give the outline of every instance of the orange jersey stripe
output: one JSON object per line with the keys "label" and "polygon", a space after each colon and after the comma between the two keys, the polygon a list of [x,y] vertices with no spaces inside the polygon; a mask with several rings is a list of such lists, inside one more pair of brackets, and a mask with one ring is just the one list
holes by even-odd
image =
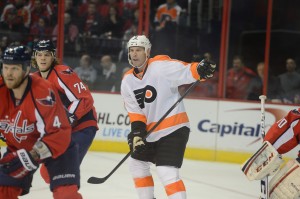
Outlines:
{"label": "orange jersey stripe", "polygon": [[[180,124],[189,122],[188,116],[187,115],[185,111],[184,113],[180,113],[164,119],[161,123],[153,132],[157,131]],[[155,122],[154,122],[146,126],[147,131],[148,131],[157,123]]]}
{"label": "orange jersey stripe", "polygon": [[141,121],[145,123],[146,125],[147,121],[147,120],[145,116],[140,114],[132,113],[128,113],[130,120],[131,123],[135,121]]}
{"label": "orange jersey stripe", "polygon": [[182,180],[179,180],[179,181],[166,185],[165,188],[166,194],[169,196],[179,192],[185,192],[186,190],[184,184]]}
{"label": "orange jersey stripe", "polygon": [[147,177],[139,178],[134,178],[134,183],[136,188],[147,187],[152,187],[154,186],[154,182],[152,176],[145,176]]}
{"label": "orange jersey stripe", "polygon": [[197,71],[197,67],[199,63],[192,63],[190,68],[192,75],[195,79],[200,79],[200,76]]}

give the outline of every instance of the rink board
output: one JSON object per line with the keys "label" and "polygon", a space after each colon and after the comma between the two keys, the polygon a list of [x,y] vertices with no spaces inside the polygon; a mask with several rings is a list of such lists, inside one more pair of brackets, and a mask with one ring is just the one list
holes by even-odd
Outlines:
{"label": "rink board", "polygon": [[[183,102],[185,105],[187,113],[189,117],[191,130],[190,137],[187,146],[185,157],[190,159],[242,163],[261,146],[260,121],[261,119],[260,102],[245,102],[224,100],[200,99],[184,99]],[[111,152],[128,153],[129,149],[127,143],[127,136],[130,131],[130,125],[129,118],[123,104],[123,101],[120,94],[115,94],[93,93],[94,101],[97,113],[99,129],[90,150],[95,151]],[[298,107],[289,105],[273,104],[266,103],[265,107],[266,111],[265,116],[266,131],[276,121],[282,118],[288,111]],[[297,146],[294,150],[284,155],[285,158],[296,158],[299,148]],[[0,141],[0,146],[5,144]]]}
{"label": "rink board", "polygon": [[[217,161],[241,163],[261,146],[261,133],[260,125],[261,117],[260,102],[244,102],[223,100],[201,99],[183,99],[190,120],[191,130],[190,138],[187,147],[185,157],[192,159]],[[90,150],[103,151],[107,151],[128,153],[127,139],[127,135],[130,131],[130,126],[129,119],[123,104],[121,96],[117,94],[113,94],[93,93],[98,118],[99,130]],[[266,130],[276,121],[282,118],[288,111],[297,107],[288,105],[270,104],[266,104],[265,122]],[[283,156],[289,158],[297,157],[297,149],[296,149]]]}

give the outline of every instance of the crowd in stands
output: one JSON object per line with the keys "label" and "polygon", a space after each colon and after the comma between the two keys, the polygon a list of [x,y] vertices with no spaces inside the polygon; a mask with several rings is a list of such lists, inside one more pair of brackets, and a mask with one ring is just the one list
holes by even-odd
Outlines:
{"label": "crowd in stands", "polygon": [[[235,56],[233,60],[232,67],[228,70],[227,74],[226,85],[226,97],[231,99],[254,100],[259,100],[259,96],[263,94],[264,72],[264,62],[259,62],[256,67],[256,72],[252,71],[249,67],[245,66],[243,59],[239,56]],[[293,104],[294,103],[299,103],[300,89],[300,73],[296,70],[297,68],[295,60],[292,58],[286,58],[285,72],[276,76],[272,74],[272,67],[269,67],[268,81],[267,88],[267,100],[273,102]]]}
{"label": "crowd in stands", "polygon": [[[138,21],[139,17],[138,0],[65,0],[64,21],[64,55],[78,57],[78,62],[69,64],[79,76],[92,90],[97,91],[119,92],[122,76],[128,69],[128,59],[127,42],[130,38],[138,33]],[[58,0],[2,0],[0,4],[1,17],[0,22],[0,54],[12,42],[19,42],[32,47],[35,41],[39,39],[50,39],[55,42],[58,34]],[[152,49],[151,54],[166,54],[176,59],[172,50],[176,48],[174,40],[180,19],[180,13],[187,8],[187,1],[181,0],[151,0],[150,33],[150,40],[156,48]],[[258,96],[262,94],[264,74],[264,63],[259,61],[255,72],[245,65],[241,56],[235,56],[229,65],[225,80],[225,96],[230,99],[247,100],[259,100]],[[300,74],[296,67],[296,61],[291,58],[286,58],[286,72],[277,76],[270,73],[268,79],[267,96],[270,101],[288,103],[300,103]],[[218,91],[219,75],[217,70],[215,76],[204,84],[199,84],[189,95],[193,97],[217,97]],[[210,52],[205,52],[194,61],[205,58],[215,61]]]}

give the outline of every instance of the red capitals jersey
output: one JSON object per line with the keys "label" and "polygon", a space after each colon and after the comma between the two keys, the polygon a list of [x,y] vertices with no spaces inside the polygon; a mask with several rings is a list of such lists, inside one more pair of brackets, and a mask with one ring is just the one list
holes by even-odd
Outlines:
{"label": "red capitals jersey", "polygon": [[[69,67],[64,65],[56,65],[54,68],[50,69],[49,73],[46,79],[54,84],[59,93],[61,99],[65,108],[66,108],[68,112],[75,115],[78,120],[76,124],[73,128],[73,132],[81,130],[87,127],[93,126],[98,129],[96,117],[96,113],[94,105],[93,106],[94,101],[90,91],[87,86],[83,83],[76,73]],[[36,72],[35,75],[41,76],[40,72]]]}
{"label": "red capitals jersey", "polygon": [[265,137],[265,140],[269,141],[277,150],[280,154],[283,154],[288,152],[294,148],[299,144],[300,136],[300,108],[291,111],[283,118],[272,125]]}
{"label": "red capitals jersey", "polygon": [[0,79],[0,101],[1,105],[0,110],[0,133],[5,137],[7,146],[10,151],[15,151],[19,149],[32,150],[34,144],[39,140],[43,141],[47,145],[51,152],[53,158],[55,158],[62,154],[67,148],[70,142],[71,136],[71,128],[62,105],[62,103],[54,86],[49,82],[41,78],[28,76],[28,84],[21,100],[17,104],[17,100],[14,97],[13,91],[8,89]]}

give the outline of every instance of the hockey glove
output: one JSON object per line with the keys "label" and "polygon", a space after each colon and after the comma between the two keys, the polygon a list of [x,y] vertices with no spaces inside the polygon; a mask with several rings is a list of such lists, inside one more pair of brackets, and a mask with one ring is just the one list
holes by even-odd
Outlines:
{"label": "hockey glove", "polygon": [[20,149],[20,150],[13,152],[9,153],[3,157],[0,161],[0,169],[5,173],[10,176],[14,178],[22,178],[24,177],[32,171],[38,169],[38,163],[35,161],[30,153],[24,149]]}
{"label": "hockey glove", "polygon": [[147,134],[147,132],[145,131],[138,131],[134,132],[130,132],[128,135],[128,144],[130,148],[130,150],[134,153],[139,153],[137,154],[143,153],[146,149],[146,143],[143,139]]}
{"label": "hockey glove", "polygon": [[216,68],[216,64],[209,61],[205,59],[204,59],[198,64],[197,69],[197,71],[200,76],[200,79],[207,79],[213,77],[213,73],[214,73]]}
{"label": "hockey glove", "polygon": [[74,127],[75,126],[77,122],[77,118],[75,114],[70,114],[72,113],[67,112],[70,125],[72,126],[70,127]]}

